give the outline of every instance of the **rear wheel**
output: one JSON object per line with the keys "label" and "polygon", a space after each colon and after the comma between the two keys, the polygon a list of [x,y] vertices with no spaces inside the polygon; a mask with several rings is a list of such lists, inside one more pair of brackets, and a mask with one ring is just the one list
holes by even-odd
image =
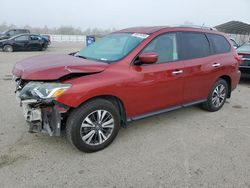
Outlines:
{"label": "rear wheel", "polygon": [[40,49],[41,51],[45,51],[47,49],[48,45],[47,44],[43,44]]}
{"label": "rear wheel", "polygon": [[4,51],[7,52],[13,52],[13,47],[10,45],[5,45],[3,48]]}
{"label": "rear wheel", "polygon": [[109,101],[104,99],[97,99],[89,102],[72,111],[67,121],[66,130],[67,137],[70,142],[77,148],[82,151],[87,152],[94,152],[103,149],[109,145],[114,139],[118,133],[120,125],[120,116],[116,106]]}
{"label": "rear wheel", "polygon": [[207,110],[212,112],[220,110],[224,104],[228,95],[228,86],[227,82],[223,79],[219,79],[214,85],[211,90],[207,100],[203,105],[203,108]]}

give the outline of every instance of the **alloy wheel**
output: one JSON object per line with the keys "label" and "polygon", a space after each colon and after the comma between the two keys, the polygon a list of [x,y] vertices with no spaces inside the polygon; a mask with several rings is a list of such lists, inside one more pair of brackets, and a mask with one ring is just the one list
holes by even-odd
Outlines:
{"label": "alloy wheel", "polygon": [[108,111],[104,110],[97,110],[86,116],[86,117],[83,121],[80,128],[80,134],[82,139],[86,144],[91,145],[99,145],[105,142],[109,138],[113,131],[114,127],[114,119],[112,115]]}
{"label": "alloy wheel", "polygon": [[215,88],[212,94],[212,104],[217,108],[221,106],[223,104],[226,97],[226,89],[224,85],[222,84],[220,84],[216,87]]}
{"label": "alloy wheel", "polygon": [[12,52],[13,50],[12,46],[8,45],[4,47],[4,51],[7,52]]}

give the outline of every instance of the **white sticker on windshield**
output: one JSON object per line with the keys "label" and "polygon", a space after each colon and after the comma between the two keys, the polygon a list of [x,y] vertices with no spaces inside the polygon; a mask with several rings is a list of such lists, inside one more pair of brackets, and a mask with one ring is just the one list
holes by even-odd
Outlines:
{"label": "white sticker on windshield", "polygon": [[102,58],[99,60],[106,61],[108,60],[106,58]]}
{"label": "white sticker on windshield", "polygon": [[145,39],[146,38],[150,35],[139,33],[133,33],[132,36]]}

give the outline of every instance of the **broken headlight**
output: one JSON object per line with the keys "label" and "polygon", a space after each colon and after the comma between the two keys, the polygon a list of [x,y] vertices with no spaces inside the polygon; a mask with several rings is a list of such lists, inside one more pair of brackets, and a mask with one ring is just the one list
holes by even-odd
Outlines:
{"label": "broken headlight", "polygon": [[51,98],[55,98],[59,96],[65,92],[65,91],[71,87],[71,85],[70,84],[66,84],[51,82],[29,82],[29,83],[25,85],[25,86],[21,91],[19,95],[20,98],[23,99],[28,99],[36,97],[37,98],[47,99]]}

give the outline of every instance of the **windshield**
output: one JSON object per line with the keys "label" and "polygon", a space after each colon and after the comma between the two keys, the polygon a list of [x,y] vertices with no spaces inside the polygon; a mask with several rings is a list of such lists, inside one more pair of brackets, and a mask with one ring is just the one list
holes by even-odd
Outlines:
{"label": "windshield", "polygon": [[241,46],[237,49],[237,52],[250,52],[250,43],[247,43]]}
{"label": "windshield", "polygon": [[1,35],[5,35],[7,31],[3,31],[5,32],[0,32]]}
{"label": "windshield", "polygon": [[133,33],[115,33],[106,36],[94,43],[85,48],[81,49],[78,53],[75,54],[75,56],[79,56],[87,59],[98,60],[106,62],[110,62],[117,61],[125,57],[126,56],[137,46],[146,38],[149,36],[145,34]]}

